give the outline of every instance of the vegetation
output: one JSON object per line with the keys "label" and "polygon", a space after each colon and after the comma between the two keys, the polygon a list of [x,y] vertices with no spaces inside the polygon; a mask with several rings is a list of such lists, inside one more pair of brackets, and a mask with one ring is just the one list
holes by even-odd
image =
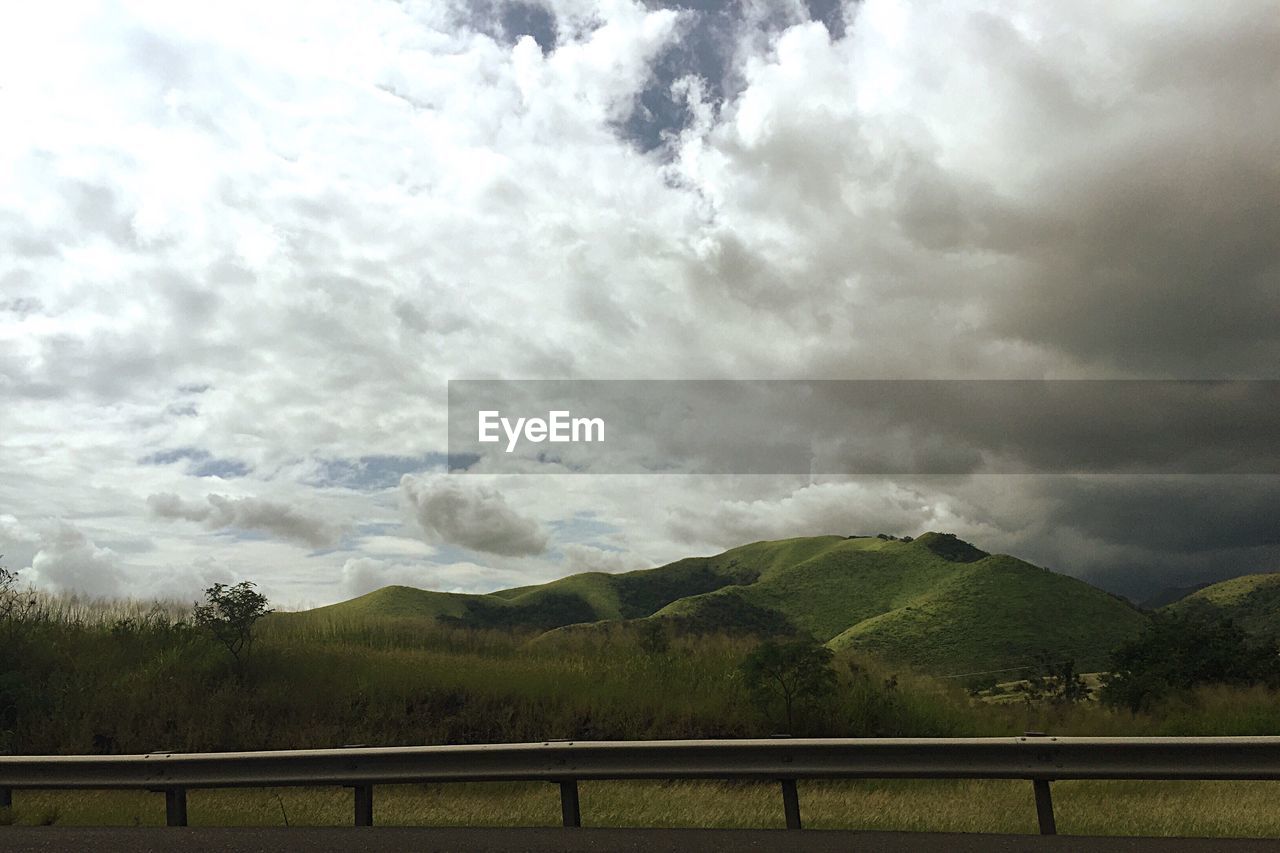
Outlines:
{"label": "vegetation", "polygon": [[886,536],[826,536],[753,543],[711,557],[685,559],[659,568],[619,574],[585,573],[540,585],[469,597],[393,586],[344,603],[286,617],[297,622],[330,616],[416,616],[439,620],[456,627],[544,630],[576,624],[593,624],[642,619],[668,620],[681,632],[811,635],[835,648],[868,653],[900,665],[945,675],[1022,665],[1044,648],[1059,658],[1074,658],[1085,669],[1102,669],[1112,648],[1140,633],[1147,616],[1126,602],[1072,578],[1044,570],[1007,555],[990,555],[950,534],[926,533],[912,540]]}
{"label": "vegetation", "polygon": [[749,690],[758,708],[770,719],[775,719],[773,710],[780,705],[782,712],[779,721],[783,723],[787,734],[802,734],[797,729],[797,713],[815,709],[835,695],[837,688],[837,675],[831,667],[832,651],[810,638],[785,642],[766,640],[747,655],[740,667]]}
{"label": "vegetation", "polygon": [[1037,657],[1037,664],[1034,672],[1017,687],[1028,703],[1045,701],[1057,705],[1084,701],[1090,698],[1092,690],[1082,675],[1078,673],[1073,659],[1057,660],[1048,652],[1041,652]]}
{"label": "vegetation", "polygon": [[[464,629],[402,617],[363,620],[317,619],[295,623],[272,614],[259,622],[253,655],[244,660],[244,679],[223,645],[189,618],[172,620],[157,611],[153,617],[92,621],[74,616],[41,618],[23,626],[30,645],[6,664],[24,691],[15,701],[10,750],[33,753],[125,753],[169,749],[189,751],[482,742],[533,741],[551,738],[604,739],[768,736],[775,725],[753,707],[739,667],[759,641],[747,634],[654,633],[647,623],[619,624],[610,632],[567,632],[540,638],[532,632]],[[854,674],[845,667],[827,713],[814,723],[816,733],[858,735],[973,734],[997,729],[958,692],[903,674],[900,687],[887,689],[881,671]]]}
{"label": "vegetation", "polygon": [[1275,638],[1280,631],[1280,572],[1245,575],[1201,588],[1167,606],[1166,610],[1171,613],[1210,619],[1228,619],[1248,633],[1263,638]]}
{"label": "vegetation", "polygon": [[253,644],[255,626],[261,618],[272,612],[266,597],[255,591],[255,583],[245,581],[231,586],[217,582],[205,591],[205,601],[195,606],[193,610],[193,618],[196,625],[207,630],[219,644],[223,646],[232,657],[237,674],[242,675]]}
{"label": "vegetation", "polygon": [[[923,536],[911,542],[884,537],[827,537],[760,544],[604,582],[595,574],[489,596],[461,596],[392,587],[341,605],[300,613],[273,613],[251,585],[211,587],[200,606],[89,601],[22,591],[10,572],[0,578],[0,750],[29,753],[121,753],[515,741],[768,736],[779,731],[816,736],[1008,736],[1032,729],[1063,735],[1254,735],[1280,732],[1280,685],[1273,642],[1221,619],[1167,610],[1151,618],[1093,589],[1010,558],[976,554],[949,539]],[[803,795],[808,825],[1005,830],[1029,821],[1026,790],[976,783],[844,783],[807,787]],[[773,825],[776,791],[712,784],[651,785],[585,786],[584,813],[594,825]],[[1056,787],[1061,825],[1079,831],[1212,834],[1226,832],[1237,803],[1207,783],[1144,795],[1139,817],[1099,804],[1138,802],[1138,788],[1094,783]],[[541,823],[554,818],[537,786],[409,786],[379,800],[381,823]],[[344,822],[350,801],[335,807],[322,792],[199,792],[192,805],[195,822],[274,822],[286,812],[294,823]],[[21,822],[105,822],[101,815],[159,821],[163,809],[144,794],[24,795],[10,817]],[[1002,661],[1022,648],[1035,648],[998,673],[939,679],[839,632],[826,643],[812,628],[842,614],[863,617],[858,635],[921,645],[923,661]],[[1076,617],[1136,619],[1136,627],[1115,644],[1098,702],[1092,701],[1097,675],[1083,676],[1064,641],[1105,627],[1089,621],[1067,633],[1049,615],[1045,598]],[[977,697],[964,690],[975,679],[1017,679]],[[649,615],[636,616],[672,595],[723,581],[725,586],[675,599]],[[615,617],[544,630],[550,624],[607,611]],[[1214,802],[1218,812],[1187,813],[1192,801]],[[1016,807],[974,808],[978,798],[1001,804],[1006,796]],[[993,647],[978,655],[984,623]],[[697,816],[678,803],[699,797]],[[1274,831],[1272,823],[1252,822],[1258,832]],[[1089,806],[1072,815],[1071,797]],[[1006,602],[990,606],[1004,584]],[[998,690],[1008,702],[987,701]]]}
{"label": "vegetation", "polygon": [[[1058,832],[1069,835],[1244,836],[1273,838],[1280,835],[1279,782],[1060,782],[1052,785]],[[1037,826],[1029,783],[1017,780],[889,780],[822,782],[801,780],[798,787],[802,814],[807,828],[1036,834]],[[582,815],[585,826],[752,828],[781,829],[784,825],[780,794],[775,783],[677,782],[580,782]],[[379,785],[375,799],[376,821],[383,826],[555,826],[560,821],[559,791],[553,783],[520,783]],[[292,826],[309,825],[350,826],[351,792],[335,788],[196,790],[188,795],[191,825]],[[13,821],[24,824],[164,826],[164,796],[134,791],[25,791],[15,794]]]}
{"label": "vegetation", "polygon": [[1272,686],[1280,683],[1280,658],[1275,642],[1255,640],[1231,621],[1219,617],[1189,616],[1169,612],[1157,614],[1140,637],[1121,646],[1113,655],[1101,695],[1103,702],[1135,711],[1147,709],[1171,694],[1210,684],[1248,685],[1261,684]]}

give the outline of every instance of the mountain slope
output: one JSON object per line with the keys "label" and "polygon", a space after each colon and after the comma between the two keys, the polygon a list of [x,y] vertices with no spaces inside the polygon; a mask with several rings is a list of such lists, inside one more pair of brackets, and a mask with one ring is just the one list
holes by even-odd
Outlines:
{"label": "mountain slope", "polygon": [[435,592],[402,586],[389,586],[347,601],[293,614],[279,614],[286,619],[300,620],[316,616],[350,618],[399,617],[437,619],[475,627],[523,628],[541,630],[572,624],[647,617],[672,601],[738,583],[751,583],[770,565],[804,555],[807,541],[805,545],[736,549],[714,557],[688,558],[662,567],[617,574],[590,572],[569,576],[548,583],[482,594],[466,594]]}
{"label": "mountain slope", "polygon": [[834,648],[856,648],[910,663],[922,669],[957,674],[1024,665],[1042,650],[1056,657],[1075,659],[1078,669],[1089,671],[1103,668],[1112,650],[1141,631],[1147,617],[1128,603],[1073,578],[1040,569],[1008,555],[997,555],[957,568],[936,587],[907,604],[848,628],[830,642]]}
{"label": "mountain slope", "polygon": [[1206,586],[1163,608],[1166,610],[1184,615],[1200,614],[1230,618],[1246,631],[1259,635],[1275,635],[1280,633],[1280,573],[1261,573],[1242,576]]}
{"label": "mountain slope", "polygon": [[800,629],[837,648],[859,649],[924,669],[947,674],[1024,665],[1039,651],[1072,658],[1083,668],[1101,667],[1111,649],[1140,630],[1147,616],[1123,600],[1074,579],[1045,570],[1006,555],[990,555],[949,534],[927,533],[916,539],[826,536],[752,543],[711,557],[688,558],[662,567],[619,574],[581,573],[545,584],[476,595],[440,593],[391,586],[347,602],[308,612],[361,618],[383,616],[416,617],[467,626],[545,630],[586,623],[641,619],[674,620],[689,629],[704,631],[748,629],[774,633]]}
{"label": "mountain slope", "polygon": [[[677,601],[660,611],[659,616],[696,615],[715,599],[735,599],[744,606],[774,610],[835,648],[855,648],[934,672],[958,673],[1026,664],[1040,650],[1075,659],[1080,667],[1101,668],[1112,648],[1139,632],[1147,618],[1129,603],[1075,579],[1041,569],[1010,556],[986,554],[951,535],[928,533],[912,542],[871,538],[846,540],[786,569],[764,575],[759,582]],[[734,612],[723,600],[716,610]]]}

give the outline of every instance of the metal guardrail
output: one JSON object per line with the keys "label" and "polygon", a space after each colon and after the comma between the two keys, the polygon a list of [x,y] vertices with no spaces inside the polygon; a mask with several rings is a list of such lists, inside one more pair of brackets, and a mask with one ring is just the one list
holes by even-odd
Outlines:
{"label": "metal guardrail", "polygon": [[0,806],[7,803],[14,789],[140,789],[165,793],[168,825],[187,825],[187,791],[204,788],[306,786],[341,786],[353,788],[355,825],[373,825],[374,784],[429,782],[544,781],[560,784],[563,826],[582,825],[577,783],[582,780],[700,779],[772,780],[780,783],[787,828],[802,828],[796,780],[878,778],[945,779],[1019,779],[1032,781],[1040,832],[1056,833],[1050,782],[1080,779],[1170,780],[1280,780],[1280,737],[1240,738],[1066,738],[1029,735],[1015,738],[935,739],[791,739],[582,742],[309,750],[195,754],[167,753],[114,756],[0,756]]}

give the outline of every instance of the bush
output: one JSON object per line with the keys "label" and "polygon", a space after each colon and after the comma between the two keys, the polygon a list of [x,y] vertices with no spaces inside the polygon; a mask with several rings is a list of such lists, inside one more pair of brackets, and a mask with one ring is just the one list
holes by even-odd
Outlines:
{"label": "bush", "polygon": [[1135,712],[1149,709],[1170,695],[1188,691],[1197,686],[1215,684],[1243,686],[1258,684],[1273,686],[1280,684],[1280,659],[1274,641],[1254,641],[1241,629],[1227,619],[1184,616],[1173,613],[1157,612],[1142,635],[1118,648],[1112,655],[1109,674],[1103,676],[1102,702],[1114,707],[1124,707]]}

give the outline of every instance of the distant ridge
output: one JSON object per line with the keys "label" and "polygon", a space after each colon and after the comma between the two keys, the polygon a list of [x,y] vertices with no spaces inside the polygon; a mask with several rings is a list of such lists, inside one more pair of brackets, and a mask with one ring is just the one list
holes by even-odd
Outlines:
{"label": "distant ridge", "polygon": [[992,555],[949,533],[927,532],[914,539],[885,536],[823,536],[751,543],[713,556],[686,558],[658,568],[617,574],[590,571],[543,584],[477,595],[443,593],[391,586],[339,604],[287,616],[297,619],[339,614],[350,618],[391,616],[428,619],[461,626],[547,631],[574,625],[660,620],[694,631],[808,632],[834,648],[860,649],[925,670],[949,674],[1021,665],[1041,651],[1076,659],[1081,668],[1101,668],[1113,647],[1138,633],[1148,618],[1139,609],[1082,581],[1043,569],[1008,555]]}
{"label": "distant ridge", "polygon": [[1259,636],[1280,636],[1280,573],[1255,573],[1241,576],[1205,586],[1166,606],[1165,610],[1185,615],[1197,615],[1229,618],[1246,631]]}
{"label": "distant ridge", "polygon": [[1211,585],[1210,581],[1182,587],[1169,587],[1163,589],[1139,603],[1142,608],[1149,610],[1156,610],[1178,601],[1194,593]]}

